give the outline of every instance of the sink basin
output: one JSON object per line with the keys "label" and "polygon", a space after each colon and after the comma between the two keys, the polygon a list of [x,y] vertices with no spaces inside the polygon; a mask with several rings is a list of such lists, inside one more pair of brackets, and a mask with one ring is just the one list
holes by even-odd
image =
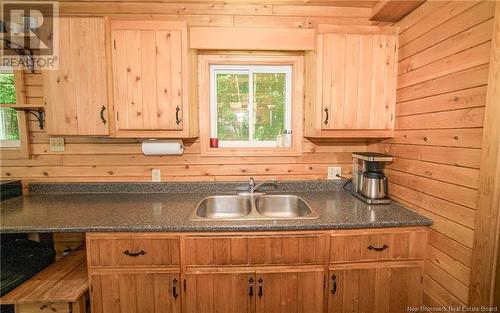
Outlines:
{"label": "sink basin", "polygon": [[227,195],[213,196],[205,198],[198,204],[191,215],[190,220],[195,221],[222,221],[235,220],[239,221],[244,220],[269,220],[290,219],[294,220],[301,219],[314,219],[319,217],[309,205],[300,197],[293,195],[268,195],[252,194],[251,196],[233,195]]}
{"label": "sink basin", "polygon": [[195,211],[195,215],[200,218],[209,219],[234,219],[243,217],[251,213],[252,209],[252,203],[249,198],[234,196],[211,196],[203,199],[198,205]]}
{"label": "sink basin", "polygon": [[312,215],[312,210],[308,204],[301,198],[293,195],[267,195],[258,198],[255,200],[256,208],[257,212],[264,216],[276,218],[294,218],[307,217]]}

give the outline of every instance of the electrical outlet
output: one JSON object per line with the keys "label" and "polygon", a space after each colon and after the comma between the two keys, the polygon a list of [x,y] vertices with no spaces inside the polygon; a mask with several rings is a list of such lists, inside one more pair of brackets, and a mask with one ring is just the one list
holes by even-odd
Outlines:
{"label": "electrical outlet", "polygon": [[327,179],[330,180],[336,180],[341,178],[336,175],[341,175],[341,167],[337,166],[329,166],[328,169],[328,175]]}
{"label": "electrical outlet", "polygon": [[161,170],[159,169],[152,169],[152,182],[161,182]]}
{"label": "electrical outlet", "polygon": [[65,150],[65,145],[64,138],[60,137],[52,137],[54,138],[49,138],[49,150],[52,152],[64,152]]}

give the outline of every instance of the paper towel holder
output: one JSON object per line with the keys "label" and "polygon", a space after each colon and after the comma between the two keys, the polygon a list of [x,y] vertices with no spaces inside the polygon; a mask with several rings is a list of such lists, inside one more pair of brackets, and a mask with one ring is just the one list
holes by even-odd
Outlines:
{"label": "paper towel holder", "polygon": [[180,139],[167,139],[169,140],[161,139],[149,139],[142,142],[141,148],[144,155],[182,155],[184,148],[183,141]]}

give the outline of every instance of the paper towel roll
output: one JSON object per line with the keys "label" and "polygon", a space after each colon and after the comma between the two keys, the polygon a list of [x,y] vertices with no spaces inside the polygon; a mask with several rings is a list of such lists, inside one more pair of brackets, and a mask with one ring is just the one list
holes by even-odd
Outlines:
{"label": "paper towel roll", "polygon": [[142,150],[144,155],[181,155],[183,152],[183,144],[182,140],[150,140],[142,142]]}

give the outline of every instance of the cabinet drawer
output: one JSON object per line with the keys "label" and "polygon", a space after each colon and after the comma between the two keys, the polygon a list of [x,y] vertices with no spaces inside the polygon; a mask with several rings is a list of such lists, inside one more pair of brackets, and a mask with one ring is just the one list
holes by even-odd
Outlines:
{"label": "cabinet drawer", "polygon": [[15,305],[15,312],[20,313],[44,313],[51,312],[64,313],[68,313],[72,312],[70,307],[70,303],[65,302],[61,303],[37,302],[39,303],[27,303],[19,304]]}
{"label": "cabinet drawer", "polygon": [[152,237],[142,238],[139,236],[134,237],[101,238],[88,237],[87,241],[87,249],[89,256],[90,266],[179,266],[179,237],[161,238]]}
{"label": "cabinet drawer", "polygon": [[424,229],[421,230],[411,230],[403,231],[399,230],[389,231],[379,231],[373,230],[350,232],[342,232],[334,233],[330,239],[330,263],[356,262],[367,261],[424,259],[427,231]]}
{"label": "cabinet drawer", "polygon": [[248,265],[273,265],[296,264],[323,264],[325,249],[325,235],[319,235],[293,236],[231,236],[209,237],[196,236],[186,238],[186,264],[189,266],[210,266],[233,265],[243,266]]}

